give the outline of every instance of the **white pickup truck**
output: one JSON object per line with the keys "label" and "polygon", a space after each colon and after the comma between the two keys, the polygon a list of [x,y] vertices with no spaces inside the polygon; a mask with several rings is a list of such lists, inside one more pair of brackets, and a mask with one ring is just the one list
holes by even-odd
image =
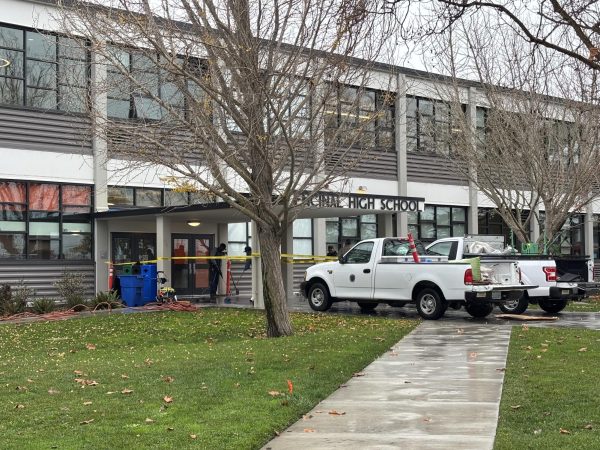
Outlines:
{"label": "white pickup truck", "polygon": [[[468,313],[475,317],[486,317],[492,310],[494,304],[513,300],[520,297],[524,289],[536,287],[520,285],[518,266],[517,262],[505,260],[490,262],[480,268],[483,279],[477,280],[477,267],[465,262],[450,262],[444,257],[439,258],[423,256],[420,263],[415,263],[410,253],[408,240],[404,238],[379,238],[360,241],[336,262],[326,262],[309,267],[305,274],[305,280],[301,285],[301,291],[314,311],[326,311],[335,301],[356,301],[363,311],[371,311],[380,303],[386,303],[392,306],[403,306],[408,303],[415,303],[419,315],[425,319],[435,320],[443,316],[448,306],[464,305]],[[423,254],[425,249],[419,244],[417,248]]]}
{"label": "white pickup truck", "polygon": [[[496,259],[506,258],[512,260],[518,260],[522,282],[526,284],[537,285],[537,287],[525,290],[521,297],[512,301],[499,305],[500,309],[507,313],[520,314],[528,308],[529,303],[539,304],[540,308],[549,313],[556,313],[565,308],[569,300],[580,300],[597,289],[598,283],[587,282],[593,279],[593,264],[590,260],[583,257],[556,257],[545,255],[517,255],[509,253],[502,253],[505,249],[503,236],[485,235],[468,235],[464,237],[455,237],[439,239],[427,246],[427,255],[447,256],[450,261],[479,256],[484,264],[489,259]],[[489,253],[494,251],[499,253]]]}

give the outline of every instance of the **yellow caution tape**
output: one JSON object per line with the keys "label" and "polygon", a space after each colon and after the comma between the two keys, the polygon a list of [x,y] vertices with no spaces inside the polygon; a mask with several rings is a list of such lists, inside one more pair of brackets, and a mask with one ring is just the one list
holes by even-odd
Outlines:
{"label": "yellow caution tape", "polygon": [[[163,261],[171,260],[180,261],[207,260],[228,260],[242,262],[255,257],[260,257],[260,253],[252,253],[252,256],[184,256],[162,257],[152,260],[143,260],[130,262],[114,263],[110,261],[105,261],[105,263],[114,266],[153,264]],[[304,254],[281,254],[281,257],[284,262],[292,264],[305,263],[314,263],[332,261],[336,261],[338,258],[334,256],[308,255]]]}

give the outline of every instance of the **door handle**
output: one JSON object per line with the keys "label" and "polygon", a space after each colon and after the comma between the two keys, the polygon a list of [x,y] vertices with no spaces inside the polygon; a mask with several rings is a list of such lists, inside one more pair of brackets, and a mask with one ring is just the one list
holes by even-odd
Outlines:
{"label": "door handle", "polygon": [[363,270],[363,273],[367,273],[365,274],[372,272],[370,271],[372,270],[367,268]]}

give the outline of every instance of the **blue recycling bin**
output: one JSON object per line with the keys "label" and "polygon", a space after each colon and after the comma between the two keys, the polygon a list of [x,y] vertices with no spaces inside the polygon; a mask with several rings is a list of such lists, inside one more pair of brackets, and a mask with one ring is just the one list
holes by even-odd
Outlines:
{"label": "blue recycling bin", "polygon": [[140,275],[121,275],[119,276],[121,287],[121,297],[122,299],[128,307],[139,306],[143,305],[143,297],[144,277]]}
{"label": "blue recycling bin", "polygon": [[141,276],[143,277],[142,294],[142,304],[144,304],[155,301],[157,293],[157,264],[145,264],[141,266]]}

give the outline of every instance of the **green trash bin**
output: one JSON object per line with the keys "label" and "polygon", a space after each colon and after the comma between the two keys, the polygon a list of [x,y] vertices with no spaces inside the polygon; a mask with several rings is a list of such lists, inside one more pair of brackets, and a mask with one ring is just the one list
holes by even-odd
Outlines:
{"label": "green trash bin", "polygon": [[121,266],[121,271],[120,269],[121,274],[126,275],[131,275],[132,273],[132,268],[133,264],[126,264]]}

